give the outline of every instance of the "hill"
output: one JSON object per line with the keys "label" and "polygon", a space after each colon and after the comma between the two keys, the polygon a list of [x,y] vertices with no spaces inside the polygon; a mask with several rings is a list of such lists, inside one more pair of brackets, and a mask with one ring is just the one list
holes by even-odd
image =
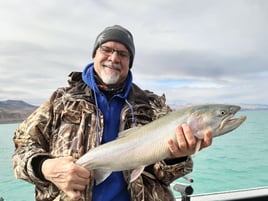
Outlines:
{"label": "hill", "polygon": [[0,101],[0,124],[17,123],[21,122],[22,121],[30,115],[37,107],[37,106],[32,105],[20,100],[8,100],[6,101]]}

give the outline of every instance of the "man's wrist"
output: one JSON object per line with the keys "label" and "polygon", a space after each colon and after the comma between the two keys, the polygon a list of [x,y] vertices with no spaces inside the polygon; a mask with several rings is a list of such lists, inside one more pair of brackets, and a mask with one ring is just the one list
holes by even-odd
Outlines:
{"label": "man's wrist", "polygon": [[46,160],[51,158],[51,157],[46,155],[43,155],[35,157],[32,161],[32,165],[35,176],[44,181],[48,181],[47,180],[44,175],[42,171],[42,166],[43,164]]}

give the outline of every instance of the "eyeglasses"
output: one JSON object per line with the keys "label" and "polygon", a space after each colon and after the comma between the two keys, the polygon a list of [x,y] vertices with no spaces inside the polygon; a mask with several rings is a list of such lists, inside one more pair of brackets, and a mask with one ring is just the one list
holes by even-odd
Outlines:
{"label": "eyeglasses", "polygon": [[101,45],[103,46],[98,47],[100,48],[100,52],[103,54],[107,56],[111,56],[114,52],[118,52],[117,53],[121,60],[122,59],[128,59],[130,56],[129,52],[122,50],[117,50],[107,46]]}

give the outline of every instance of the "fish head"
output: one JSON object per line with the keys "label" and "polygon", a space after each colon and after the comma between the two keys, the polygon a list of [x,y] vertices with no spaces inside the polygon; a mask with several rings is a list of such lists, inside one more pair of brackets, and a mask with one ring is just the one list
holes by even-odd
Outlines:
{"label": "fish head", "polygon": [[241,116],[237,118],[234,117],[237,112],[241,109],[240,106],[230,105],[229,105],[225,111],[223,110],[221,111],[222,115],[222,120],[219,126],[216,128],[214,136],[219,136],[227,133],[235,129],[241,125],[246,119],[246,116]]}
{"label": "fish head", "polygon": [[191,113],[187,122],[191,129],[194,135],[201,139],[203,138],[204,133],[209,129],[212,133],[213,137],[216,137],[227,133],[235,129],[239,126],[245,121],[246,117],[247,116],[242,116],[238,118],[234,118],[235,114],[241,109],[240,106],[233,105],[217,104],[211,104],[207,105],[193,106]]}

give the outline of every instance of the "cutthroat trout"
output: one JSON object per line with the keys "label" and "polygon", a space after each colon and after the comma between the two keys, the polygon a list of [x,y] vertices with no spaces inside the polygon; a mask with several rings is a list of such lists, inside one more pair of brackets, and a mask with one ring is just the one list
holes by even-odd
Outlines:
{"label": "cutthroat trout", "polygon": [[233,118],[236,113],[240,110],[240,107],[235,105],[213,104],[207,104],[205,105],[197,105],[184,108],[174,111],[146,125],[129,129],[119,133],[118,139],[101,145],[89,151],[76,161],[76,163],[85,167],[90,170],[94,170],[95,179],[97,184],[101,183],[103,181],[110,175],[112,171],[134,170],[131,176],[131,181],[134,181],[143,171],[144,167],[170,157],[171,153],[168,147],[168,141],[171,139],[176,142],[175,128],[180,125],[185,123],[189,125],[193,134],[200,140],[196,148],[197,152],[200,148],[200,143],[204,133],[210,130],[212,133],[213,137],[221,136],[235,129],[245,121],[246,116],[242,116],[238,118]]}

